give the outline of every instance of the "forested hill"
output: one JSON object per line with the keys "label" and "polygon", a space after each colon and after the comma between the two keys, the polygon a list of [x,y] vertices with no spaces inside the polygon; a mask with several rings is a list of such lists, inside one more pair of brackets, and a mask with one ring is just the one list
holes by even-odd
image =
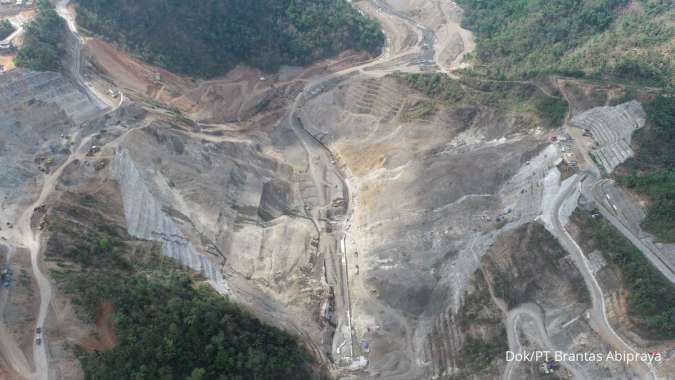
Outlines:
{"label": "forested hill", "polygon": [[491,76],[518,78],[554,73],[579,76],[608,77],[637,82],[652,86],[666,87],[673,84],[672,50],[675,45],[675,7],[672,0],[504,0],[498,1],[476,0],[457,0],[466,12],[462,25],[475,33],[477,40],[476,56],[477,60],[476,70]]}
{"label": "forested hill", "polygon": [[305,65],[319,59],[334,56],[347,49],[378,53],[384,41],[384,37],[377,23],[365,17],[344,0],[77,0],[78,23],[86,29],[118,43],[146,60],[175,72],[202,77],[219,76],[238,64],[242,63],[273,72],[281,65]]}

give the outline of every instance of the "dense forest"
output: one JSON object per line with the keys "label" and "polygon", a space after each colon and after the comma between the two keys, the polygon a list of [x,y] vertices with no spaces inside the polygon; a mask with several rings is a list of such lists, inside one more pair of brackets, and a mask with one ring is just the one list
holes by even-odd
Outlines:
{"label": "dense forest", "polygon": [[280,65],[304,65],[319,59],[334,56],[347,49],[377,53],[383,44],[384,37],[377,23],[365,17],[344,0],[199,0],[181,1],[149,0],[77,0],[79,24],[88,30],[118,43],[146,60],[175,72],[202,77],[210,77],[223,74],[238,64],[243,63],[269,71],[277,70]]}
{"label": "dense forest", "polygon": [[635,133],[634,139],[638,148],[635,158],[627,165],[630,169],[630,174],[618,177],[619,182],[631,189],[647,196],[650,201],[644,226],[648,231],[654,233],[662,242],[675,242],[675,148],[675,95],[671,92],[660,95],[644,105],[647,115],[647,126]]}
{"label": "dense forest", "polygon": [[4,39],[10,35],[15,31],[15,29],[11,23],[7,20],[6,19],[4,20],[0,20],[0,40]]}
{"label": "dense forest", "polygon": [[303,380],[313,378],[304,363],[309,361],[309,355],[303,351],[293,338],[279,330],[263,324],[217,294],[206,285],[197,286],[188,274],[155,272],[151,275],[139,273],[124,277],[108,271],[96,271],[74,276],[69,282],[69,291],[75,294],[79,303],[87,306],[87,312],[93,316],[100,307],[99,302],[91,301],[104,299],[114,305],[117,346],[109,351],[80,354],[87,379],[275,379],[279,378]]}
{"label": "dense forest", "polygon": [[58,204],[49,216],[47,251],[46,259],[57,264],[50,274],[61,290],[70,297],[79,319],[94,322],[105,304],[111,309],[116,343],[111,349],[96,351],[75,347],[87,379],[105,380],[130,379],[202,380],[209,379],[311,379],[322,377],[313,366],[314,360],[296,339],[283,331],[265,324],[215,292],[199,276],[179,266],[172,259],[161,256],[157,245],[135,241],[127,235],[125,229],[107,220],[104,214],[115,212],[107,199],[97,195],[72,195],[71,203]]}
{"label": "dense forest", "polygon": [[15,59],[15,64],[20,67],[23,67],[39,71],[57,71],[61,69],[61,61],[64,50],[64,38],[66,31],[65,21],[58,15],[50,3],[46,0],[39,0],[37,4],[37,14],[33,20],[25,27],[24,41]]}
{"label": "dense forest", "polygon": [[638,0],[629,11],[628,0],[509,0],[497,1],[475,0],[458,0],[459,4],[465,9],[464,27],[473,31],[477,38],[476,56],[478,63],[476,70],[481,73],[496,77],[521,78],[554,73],[576,76],[607,77],[656,86],[672,85],[673,75],[672,59],[667,52],[672,51],[675,29],[672,19],[674,10],[671,0]]}

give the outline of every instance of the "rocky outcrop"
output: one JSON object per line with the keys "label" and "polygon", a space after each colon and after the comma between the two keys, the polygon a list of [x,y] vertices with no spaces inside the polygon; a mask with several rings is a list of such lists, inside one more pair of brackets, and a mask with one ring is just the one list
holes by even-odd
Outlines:
{"label": "rocky outcrop", "polygon": [[497,298],[502,299],[509,308],[514,308],[525,303],[535,303],[543,307],[555,307],[560,304],[589,303],[590,299],[587,289],[583,285],[583,279],[568,255],[553,236],[540,223],[532,223],[508,233],[501,237],[482,259],[482,265],[487,277],[492,285],[494,294]]}
{"label": "rocky outcrop", "polygon": [[97,104],[92,101],[73,84],[60,74],[52,72],[36,72],[24,70],[14,70],[0,75],[0,109],[7,109],[26,102],[32,104],[41,102],[55,105],[62,110],[77,124],[96,116],[101,110]]}
{"label": "rocky outcrop", "polygon": [[265,183],[263,186],[258,213],[263,221],[270,221],[290,212],[294,202],[293,193],[291,186],[288,182],[280,180],[274,180]]}
{"label": "rocky outcrop", "polygon": [[299,114],[303,126],[333,152],[337,163],[348,176],[353,204],[347,250],[355,339],[369,341],[370,373],[393,379],[429,378],[433,376],[468,376],[477,372],[461,354],[468,348],[497,340],[500,321],[491,326],[462,326],[461,309],[468,303],[463,299],[472,292],[472,278],[480,266],[480,258],[499,234],[534,220],[541,212],[548,174],[560,156],[557,147],[549,145],[533,120],[523,115],[507,115],[495,108],[476,101],[481,95],[452,104],[434,100],[435,109],[423,118],[410,119],[404,113],[406,104],[432,100],[391,78],[361,80],[356,78],[346,80],[310,100]]}
{"label": "rocky outcrop", "polygon": [[113,164],[114,174],[119,182],[124,202],[124,212],[127,223],[128,231],[131,236],[148,240],[162,242],[162,254],[176,260],[180,263],[200,273],[209,280],[219,283],[223,281],[222,273],[206,256],[198,254],[193,245],[184,235],[173,220],[162,209],[160,204],[149,191],[130,156],[126,151],[121,151],[115,157]]}
{"label": "rocky outcrop", "polygon": [[36,72],[20,69],[16,69],[0,74],[0,196],[3,210],[0,215],[4,227],[6,221],[5,217],[12,219],[22,199],[27,196],[31,198],[40,187],[35,185],[35,180],[40,181],[42,173],[50,173],[62,163],[73,148],[74,136],[79,130],[80,123],[95,116],[99,109],[71,82],[60,74],[52,72]]}

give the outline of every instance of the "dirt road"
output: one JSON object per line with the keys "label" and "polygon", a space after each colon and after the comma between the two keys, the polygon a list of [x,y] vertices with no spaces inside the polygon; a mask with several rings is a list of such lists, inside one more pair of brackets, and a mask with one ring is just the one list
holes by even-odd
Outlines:
{"label": "dirt road", "polygon": [[[52,296],[52,288],[48,278],[42,271],[40,267],[41,235],[40,231],[34,231],[31,221],[35,208],[40,207],[52,193],[64,168],[68,166],[74,159],[82,159],[91,136],[80,139],[77,150],[70,154],[64,163],[49,175],[45,177],[37,199],[24,210],[17,221],[14,239],[16,244],[24,247],[30,251],[32,271],[38,285],[40,296],[40,303],[36,323],[36,328],[41,328],[43,332]],[[58,13],[65,18],[71,34],[78,42],[74,47],[72,52],[73,58],[69,70],[74,78],[91,100],[98,104],[102,113],[113,111],[123,103],[123,96],[119,103],[109,107],[105,100],[88,86],[81,75],[81,61],[80,50],[82,46],[80,37],[76,29],[74,19],[66,8],[68,1],[60,1],[56,3]],[[49,380],[49,362],[46,348],[47,344],[47,336],[43,333],[35,337],[41,339],[34,341],[33,352],[35,373],[27,374],[25,359],[15,354],[10,355],[12,363],[24,377],[45,380]],[[80,138],[76,134],[75,141]]]}
{"label": "dirt road", "polygon": [[12,42],[23,34],[24,30],[23,26],[32,19],[34,12],[30,11],[25,11],[27,12],[22,12],[15,16],[7,18],[12,25],[16,30],[4,39],[0,41],[3,44]]}
{"label": "dirt road", "polygon": [[[437,69],[436,61],[437,55],[434,48],[437,39],[434,31],[402,13],[397,11],[381,0],[371,0],[377,13],[370,16],[377,18],[385,16],[394,17],[416,30],[422,37],[417,44],[398,51],[392,51],[386,47],[380,56],[374,60],[327,76],[310,81],[296,98],[288,115],[288,122],[307,154],[309,165],[307,169],[318,192],[318,205],[311,205],[307,210],[319,232],[322,252],[326,261],[326,277],[334,290],[337,325],[332,344],[332,356],[338,366],[354,369],[366,364],[363,358],[354,357],[355,338],[352,323],[348,261],[346,249],[346,241],[353,241],[349,230],[351,216],[354,210],[351,192],[345,175],[337,165],[336,155],[309,131],[300,119],[299,113],[306,102],[340,83],[348,80],[383,77],[396,71],[421,71]],[[321,211],[329,209],[331,200],[323,189],[337,187],[345,206],[345,216],[330,221],[331,226],[330,230],[320,227]],[[327,183],[326,177],[337,179],[336,183]],[[465,46],[462,57],[471,46]]]}
{"label": "dirt road", "polygon": [[[344,242],[349,239],[349,217],[353,214],[350,189],[344,175],[337,166],[334,154],[299,123],[296,113],[315,90],[334,83],[336,79],[358,75],[366,75],[370,77],[380,77],[397,71],[420,71],[435,67],[435,46],[436,37],[434,31],[378,0],[372,0],[377,8],[388,16],[398,18],[404,24],[417,31],[421,36],[417,44],[397,51],[388,51],[373,61],[310,82],[302,93],[297,97],[289,116],[290,125],[307,153],[309,164],[308,170],[318,192],[318,205],[309,212],[316,225],[323,216],[319,209],[327,209],[336,196],[341,197],[346,211],[344,217],[336,218],[331,233],[319,227],[323,249],[331,271],[327,276],[333,279],[337,303],[338,327],[333,347],[333,357],[342,359],[341,364],[347,367],[354,367],[354,346],[347,256]],[[32,230],[31,221],[34,208],[42,205],[53,192],[63,169],[76,158],[80,158],[90,139],[83,137],[77,150],[55,171],[45,178],[38,197],[22,214],[17,225],[17,242],[30,250],[32,267],[40,292],[40,305],[36,327],[42,327],[48,314],[52,291],[49,281],[40,269],[40,232]],[[81,58],[82,38],[77,30],[74,15],[68,7],[69,0],[55,0],[54,4],[59,15],[65,19],[70,32],[68,46],[71,58],[68,68],[69,74],[94,103],[99,104],[102,111],[109,107],[116,108],[120,104],[112,104],[84,80],[81,71]],[[42,337],[43,343],[34,345],[36,376],[40,380],[50,378],[46,347],[46,337]],[[329,195],[324,190],[327,185],[339,189]]]}
{"label": "dirt road", "polygon": [[[4,319],[4,313],[7,303],[10,289],[2,287],[0,289],[0,353],[16,373],[25,378],[31,378],[34,374],[31,368],[25,355],[7,328]],[[15,252],[16,248],[11,244],[1,243],[7,250],[6,268],[8,267]]]}
{"label": "dirt road", "polygon": [[[542,309],[538,305],[531,303],[526,303],[509,311],[507,316],[506,325],[507,337],[510,350],[516,353],[521,352],[522,348],[519,340],[518,327],[518,322],[523,316],[531,318],[536,323],[537,331],[543,345],[542,349],[553,353],[557,349],[551,342],[545,327]],[[574,379],[590,379],[580,368],[567,362],[560,363],[572,373]],[[502,377],[503,380],[511,380],[514,368],[517,366],[518,362],[514,360],[508,362]]]}
{"label": "dirt road", "polygon": [[[86,145],[90,139],[90,137],[81,140],[76,150],[70,155],[66,161],[53,172],[45,178],[38,197],[31,205],[29,205],[21,215],[17,223],[17,243],[25,247],[30,251],[33,274],[37,282],[40,294],[40,303],[38,315],[36,322],[36,328],[41,328],[44,332],[44,325],[49,309],[52,293],[52,288],[48,278],[42,271],[40,267],[40,261],[41,233],[34,231],[31,225],[31,220],[35,209],[43,204],[49,195],[53,193],[57,182],[64,168],[68,166],[73,160],[83,158]],[[49,364],[46,349],[46,343],[47,336],[42,333],[40,345],[36,341],[34,345],[34,357],[36,374],[35,378],[41,380],[45,380],[49,379]]]}
{"label": "dirt road", "polygon": [[[579,195],[579,183],[587,177],[589,173],[579,173],[569,187],[557,196],[550,218],[553,226],[551,231],[558,239],[565,250],[570,253],[575,265],[581,273],[592,300],[592,308],[587,312],[591,325],[604,341],[621,352],[639,353],[628,344],[613,328],[608,320],[605,304],[605,299],[598,281],[594,276],[587,258],[580,247],[574,240],[564,226],[563,204],[570,199]],[[640,373],[642,378],[657,379],[654,368],[652,364],[633,362],[634,367]]]}
{"label": "dirt road", "polygon": [[53,3],[57,12],[66,22],[69,32],[67,39],[67,46],[70,53],[71,60],[67,68],[69,74],[81,88],[91,101],[95,103],[102,112],[107,108],[115,108],[120,106],[124,100],[124,95],[120,92],[120,98],[119,102],[115,102],[103,95],[94,87],[87,83],[82,75],[82,70],[81,66],[82,58],[81,53],[84,41],[79,33],[75,19],[75,14],[68,8],[69,0],[55,0]]}

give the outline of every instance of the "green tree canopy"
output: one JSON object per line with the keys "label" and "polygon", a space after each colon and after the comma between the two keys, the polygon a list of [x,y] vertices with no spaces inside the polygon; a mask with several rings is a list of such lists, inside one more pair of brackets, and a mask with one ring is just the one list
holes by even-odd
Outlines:
{"label": "green tree canopy", "polygon": [[385,40],[377,23],[365,17],[344,0],[88,0],[78,0],[78,23],[87,29],[129,49],[148,61],[175,72],[203,77],[220,76],[241,62],[268,71],[277,70],[280,65],[304,65],[322,58],[334,56],[348,49],[377,53]]}
{"label": "green tree canopy", "polygon": [[28,68],[39,71],[57,71],[61,69],[61,61],[64,51],[65,22],[56,12],[47,0],[39,0],[37,4],[37,14],[34,19],[25,28],[24,42],[15,59],[15,64],[20,67]]}

